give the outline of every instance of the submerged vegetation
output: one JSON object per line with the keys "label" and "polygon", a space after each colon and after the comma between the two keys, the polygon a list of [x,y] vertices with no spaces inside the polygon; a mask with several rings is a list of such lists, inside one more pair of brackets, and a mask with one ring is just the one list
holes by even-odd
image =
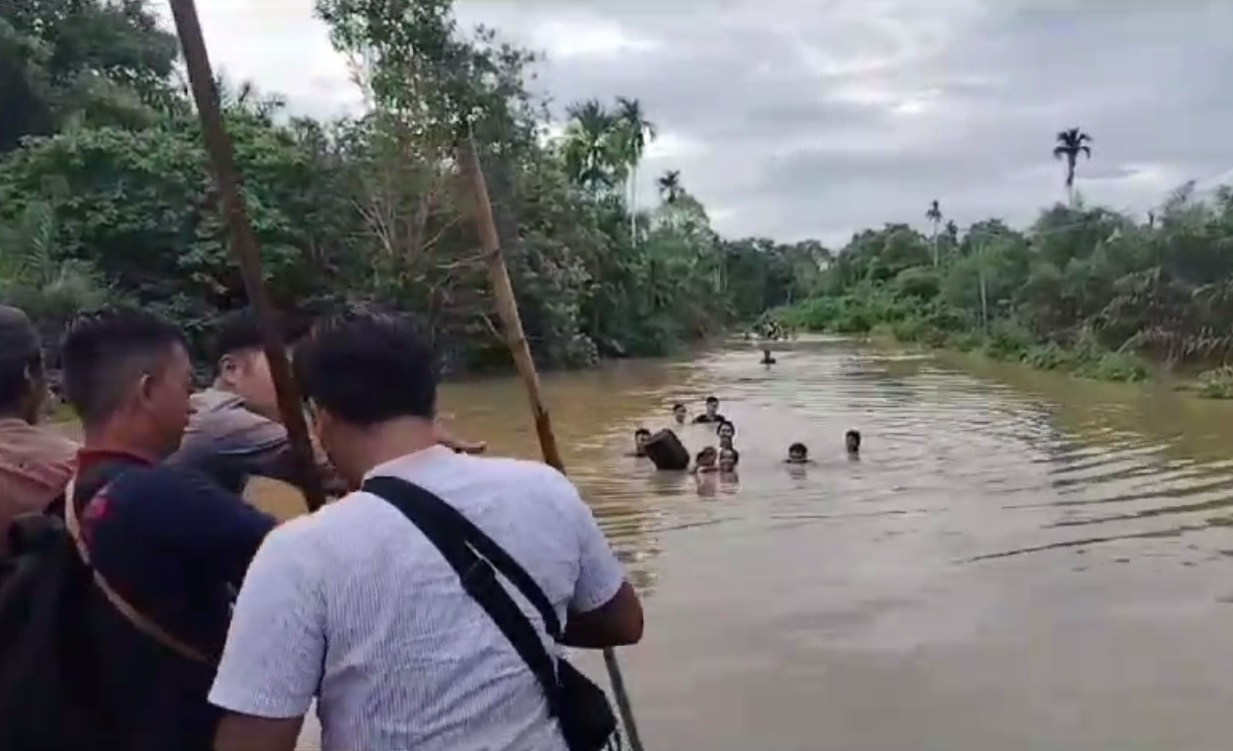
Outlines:
{"label": "submerged vegetation", "polygon": [[[1020,232],[995,219],[976,223],[964,231],[945,220],[936,201],[925,215],[936,229],[931,238],[901,224],[858,233],[821,275],[810,299],[772,313],[777,320],[797,329],[864,334],[882,331],[902,341],[969,351],[980,350],[992,357],[1021,361],[1043,369],[1071,371],[1081,376],[1135,382],[1149,377],[1149,364],[1197,377],[1196,392],[1209,397],[1233,397],[1233,189],[1222,186],[1204,200],[1191,182],[1142,219],[1075,201],[1045,209],[1030,228]],[[1067,159],[1067,185],[1070,189],[1074,155],[1088,148],[1085,133],[1059,133],[1058,157]]]}
{"label": "submerged vegetation", "polygon": [[[819,271],[820,244],[722,239],[678,170],[664,171],[656,196],[638,196],[636,178],[656,129],[635,99],[571,105],[564,136],[549,139],[547,107],[528,91],[536,56],[500,41],[492,31],[457,29],[449,0],[319,0],[317,8],[337,49],[349,59],[367,108],[353,116],[326,121],[293,116],[279,99],[247,85],[219,85],[271,294],[283,308],[355,300],[374,301],[416,313],[433,333],[442,358],[456,371],[507,365],[465,194],[458,190],[452,149],[461,131],[473,137],[481,154],[527,335],[542,366],[579,366],[607,356],[656,355],[804,295]],[[178,71],[177,44],[142,0],[52,0],[0,5],[0,93],[6,105],[0,124],[0,300],[26,307],[50,337],[73,311],[120,299],[141,304],[171,316],[201,343],[220,314],[243,304],[243,287],[230,255],[194,112]]]}

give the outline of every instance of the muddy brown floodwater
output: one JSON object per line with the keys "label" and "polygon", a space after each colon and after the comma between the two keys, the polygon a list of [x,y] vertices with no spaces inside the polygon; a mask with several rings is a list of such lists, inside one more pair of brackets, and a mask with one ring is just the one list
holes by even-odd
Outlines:
{"label": "muddy brown floodwater", "polygon": [[[1233,520],[1233,408],[1155,388],[1124,387],[966,360],[888,353],[834,340],[800,340],[776,348],[777,365],[764,369],[757,351],[745,344],[680,363],[630,363],[590,373],[547,376],[544,384],[568,466],[647,599],[645,643],[619,652],[648,751],[1134,751],[1217,751],[1233,744],[1233,604]],[[737,425],[741,484],[702,496],[690,478],[659,474],[626,454],[634,428],[667,426],[675,400],[698,410],[709,393]],[[513,379],[450,387],[445,400],[467,433],[484,437],[498,453],[538,455],[524,396]],[[797,473],[779,462],[789,442],[805,441],[819,464]],[[843,433],[850,427],[863,431],[863,457],[850,463],[843,453]],[[683,431],[691,451],[714,439],[701,427]],[[588,671],[602,679],[601,661],[586,659]]]}
{"label": "muddy brown floodwater", "polygon": [[[776,348],[777,365],[765,369],[747,342],[684,362],[625,363],[595,372],[549,375],[543,381],[570,474],[581,488],[646,599],[647,625],[644,644],[619,652],[647,751],[1223,751],[1233,743],[1233,604],[1233,519],[1233,405],[1195,400],[1160,387],[1124,387],[960,359],[890,353],[839,340],[799,340]],[[676,400],[698,412],[709,393],[737,425],[741,481],[701,492],[689,477],[658,473],[627,455],[635,427],[666,427]],[[493,453],[539,456],[524,393],[510,378],[448,387],[443,406],[456,414],[460,432],[489,440]],[[796,472],[780,462],[789,442],[806,442],[818,464]],[[844,456],[843,433],[861,429],[865,447],[858,463]],[[699,426],[682,432],[691,451],[714,439]],[[580,664],[605,685],[601,660],[582,654]]]}

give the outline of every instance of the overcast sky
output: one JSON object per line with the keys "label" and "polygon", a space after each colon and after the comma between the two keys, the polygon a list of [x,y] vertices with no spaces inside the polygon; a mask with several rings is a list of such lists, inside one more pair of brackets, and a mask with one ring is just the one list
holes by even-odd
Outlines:
{"label": "overcast sky", "polygon": [[[1078,186],[1088,200],[1142,212],[1160,203],[1173,186],[1197,178],[1202,190],[1233,173],[1233,0],[508,0],[460,0],[457,16],[464,25],[482,22],[547,55],[535,86],[562,108],[571,101],[624,95],[640,99],[660,132],[644,163],[641,194],[651,200],[655,175],[679,168],[684,184],[707,205],[718,229],[728,235],[766,235],[784,241],[815,237],[839,246],[857,229],[896,220],[920,224],[931,199],[962,226],[993,215],[1021,225],[1063,194],[1061,165],[1050,157],[1054,136],[1062,127],[1081,126],[1093,136],[1093,158],[1080,164]],[[341,60],[331,51],[324,27],[312,17],[312,0],[197,0],[214,63],[231,77],[252,79],[262,90],[285,94],[295,110],[319,115],[342,112],[357,101]]]}

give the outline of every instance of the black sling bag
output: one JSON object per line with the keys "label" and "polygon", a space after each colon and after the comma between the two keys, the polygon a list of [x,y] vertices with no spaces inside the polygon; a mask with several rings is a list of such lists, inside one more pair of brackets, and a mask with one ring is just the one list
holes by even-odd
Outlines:
{"label": "black sling bag", "polygon": [[380,476],[366,480],[361,489],[380,497],[396,508],[430,540],[457,573],[466,592],[485,610],[542,685],[551,714],[557,719],[570,751],[594,751],[621,747],[616,719],[604,691],[564,659],[555,659],[549,654],[534,627],[497,578],[498,571],[517,587],[540,613],[548,634],[559,643],[564,632],[554,608],[542,590],[522,566],[492,539],[452,506],[420,486],[394,477]]}

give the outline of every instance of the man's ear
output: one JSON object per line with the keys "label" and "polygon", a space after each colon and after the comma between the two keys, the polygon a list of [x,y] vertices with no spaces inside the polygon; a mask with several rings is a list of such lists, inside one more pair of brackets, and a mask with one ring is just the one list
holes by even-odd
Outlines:
{"label": "man's ear", "polygon": [[228,353],[219,358],[217,365],[217,370],[219,377],[226,381],[231,380],[241,368],[242,364],[239,357],[234,354]]}

